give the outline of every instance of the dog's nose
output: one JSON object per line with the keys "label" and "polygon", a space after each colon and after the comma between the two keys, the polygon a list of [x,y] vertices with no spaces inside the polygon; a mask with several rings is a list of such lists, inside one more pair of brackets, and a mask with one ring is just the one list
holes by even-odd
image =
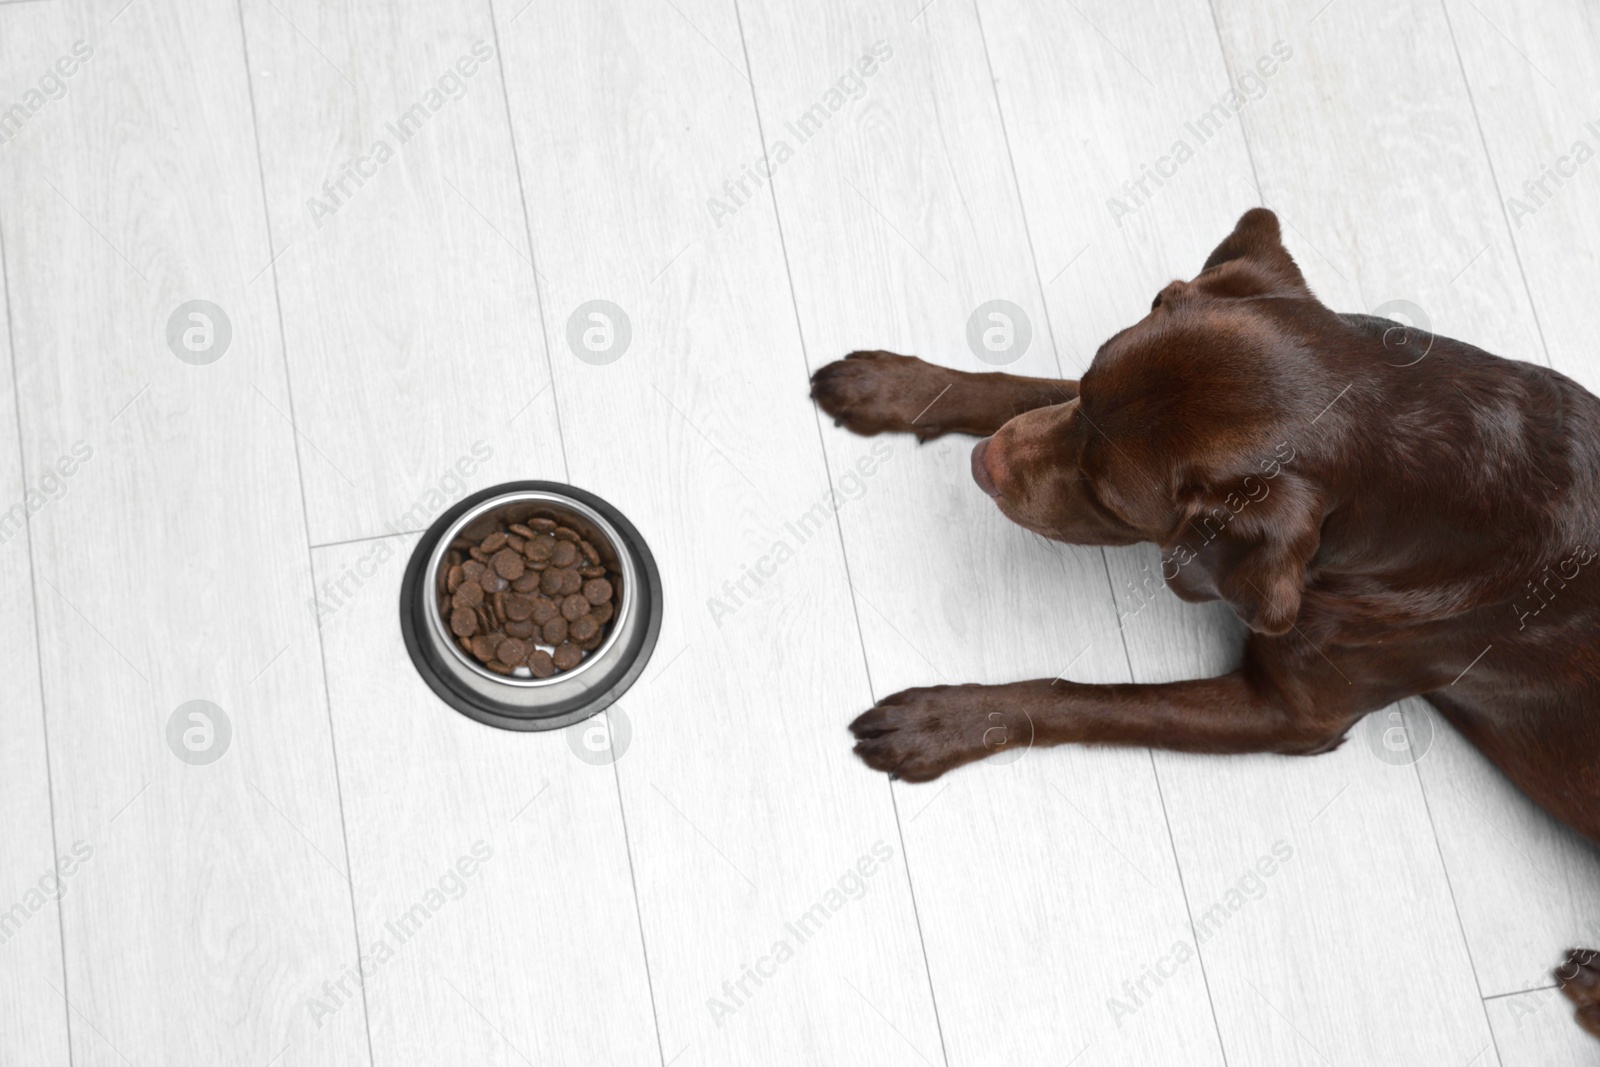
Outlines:
{"label": "dog's nose", "polygon": [[992,497],[998,497],[999,493],[988,467],[986,459],[989,444],[991,439],[986,437],[978,442],[974,447],[971,456],[971,466],[973,478],[980,488],[988,495]]}

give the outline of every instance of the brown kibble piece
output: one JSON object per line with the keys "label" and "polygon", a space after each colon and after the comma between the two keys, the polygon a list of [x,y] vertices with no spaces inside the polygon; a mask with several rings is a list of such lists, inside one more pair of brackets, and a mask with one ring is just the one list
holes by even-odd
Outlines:
{"label": "brown kibble piece", "polygon": [[534,636],[535,626],[531,620],[509,621],[504,625],[504,632],[509,636],[524,639],[530,638]]}
{"label": "brown kibble piece", "polygon": [[556,572],[560,575],[561,585],[558,591],[563,595],[576,594],[581,588],[583,580],[575,569],[561,568]]}
{"label": "brown kibble piece", "polygon": [[538,517],[528,519],[526,524],[534,530],[546,532],[556,529],[558,524],[550,518]]}
{"label": "brown kibble piece", "polygon": [[478,583],[484,591],[491,594],[504,591],[509,588],[509,583],[492,570],[486,570],[484,574],[479,578]]}
{"label": "brown kibble piece", "polygon": [[552,655],[552,660],[557,668],[564,671],[574,669],[583,659],[583,652],[575,645],[565,642],[558,645]]}
{"label": "brown kibble piece", "polygon": [[561,570],[552,568],[543,572],[540,584],[540,591],[546,595],[554,595],[559,594],[564,583],[561,576],[563,572]]}
{"label": "brown kibble piece", "polygon": [[537,650],[528,658],[528,665],[535,678],[547,678],[553,675],[557,669],[550,654],[542,650]]}
{"label": "brown kibble piece", "polygon": [[463,561],[463,552],[452,549],[446,553],[445,560],[445,564],[447,568],[459,566]]}
{"label": "brown kibble piece", "polygon": [[477,616],[471,608],[456,608],[451,614],[451,629],[454,634],[463,637],[469,637],[476,633],[479,629]]}
{"label": "brown kibble piece", "polygon": [[451,566],[447,574],[447,590],[453,594],[464,580],[464,574],[460,565]]}
{"label": "brown kibble piece", "polygon": [[523,553],[527,542],[523,538],[513,535],[507,537],[507,547],[519,554]]}
{"label": "brown kibble piece", "polygon": [[579,575],[587,579],[600,578],[605,576],[606,570],[605,566],[595,565],[591,565],[578,568]]}
{"label": "brown kibble piece", "polygon": [[581,540],[578,544],[579,550],[588,564],[593,565],[599,564],[600,560],[599,554],[592,544],[586,540]]}
{"label": "brown kibble piece", "polygon": [[557,567],[566,568],[575,565],[579,557],[578,551],[572,543],[565,541],[558,541],[551,555],[551,562]]}
{"label": "brown kibble piece", "polygon": [[536,535],[536,536],[527,542],[523,553],[530,559],[535,561],[546,560],[550,558],[558,542],[547,534]]}
{"label": "brown kibble piece", "polygon": [[513,672],[513,668],[497,661],[490,660],[486,665],[487,669],[502,675],[511,675]]}
{"label": "brown kibble piece", "polygon": [[569,625],[569,639],[579,642],[584,642],[595,636],[600,631],[600,625],[594,618],[592,614],[585,614],[571,621]]}
{"label": "brown kibble piece", "polygon": [[582,587],[583,596],[592,604],[597,606],[609,602],[613,595],[613,589],[609,581],[603,578],[597,578],[586,581]]}
{"label": "brown kibble piece", "polygon": [[559,609],[555,602],[546,596],[541,595],[533,599],[532,612],[532,621],[541,626],[559,614]]}
{"label": "brown kibble piece", "polygon": [[492,558],[492,566],[494,570],[500,577],[509,581],[521,577],[525,570],[525,564],[521,555],[508,547],[502,547]]}
{"label": "brown kibble piece", "polygon": [[603,632],[597,630],[596,634],[585,640],[577,643],[579,648],[586,652],[592,651],[602,643],[603,637]]}
{"label": "brown kibble piece", "polygon": [[512,589],[519,593],[533,593],[539,588],[540,574],[530,571],[512,582]]}
{"label": "brown kibble piece", "polygon": [[481,635],[472,639],[472,654],[481,661],[486,662],[494,658],[499,641],[496,635]]}
{"label": "brown kibble piece", "polygon": [[531,539],[535,536],[533,531],[525,525],[519,524],[511,524],[509,527],[509,532],[525,540]]}
{"label": "brown kibble piece", "polygon": [[505,615],[509,620],[519,621],[529,619],[533,612],[533,601],[526,597],[515,594],[505,597]]}
{"label": "brown kibble piece", "polygon": [[514,666],[521,665],[526,662],[527,646],[519,640],[508,637],[500,643],[495,653],[495,657],[504,663]]}
{"label": "brown kibble piece", "polygon": [[591,614],[602,626],[611,619],[614,613],[614,609],[612,603],[608,602],[595,607]]}
{"label": "brown kibble piece", "polygon": [[483,563],[475,559],[462,564],[462,569],[464,577],[467,581],[476,582],[483,574],[487,568]]}
{"label": "brown kibble piece", "polygon": [[507,542],[507,535],[501,532],[496,532],[490,534],[481,541],[479,547],[486,552],[495,553],[504,547]]}
{"label": "brown kibble piece", "polygon": [[567,541],[574,544],[581,539],[580,535],[575,531],[568,527],[564,526],[557,526],[553,533],[556,538]]}
{"label": "brown kibble piece", "polygon": [[589,601],[583,595],[571,594],[562,599],[560,607],[561,614],[569,623],[576,619],[589,613],[591,606]]}
{"label": "brown kibble piece", "polygon": [[487,552],[477,545],[469,549],[469,553],[476,562],[487,564],[491,557],[491,554]]}
{"label": "brown kibble piece", "polygon": [[566,620],[558,615],[550,619],[543,625],[542,632],[544,643],[554,645],[559,644],[568,637],[568,624]]}
{"label": "brown kibble piece", "polygon": [[455,592],[451,602],[454,607],[475,607],[484,600],[483,588],[476,583],[468,582],[462,584]]}

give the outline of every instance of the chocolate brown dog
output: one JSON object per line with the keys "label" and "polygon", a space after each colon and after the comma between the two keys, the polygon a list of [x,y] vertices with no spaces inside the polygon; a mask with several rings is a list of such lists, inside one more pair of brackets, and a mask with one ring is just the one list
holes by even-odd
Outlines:
{"label": "chocolate brown dog", "polygon": [[[1150,746],[1191,752],[1315,754],[1333,750],[1365,714],[1420,694],[1542,807],[1600,844],[1600,468],[1600,401],[1564,375],[1370,316],[1335,314],[1316,300],[1283,243],[1274,213],[1249,210],[1192,281],[1167,284],[1144,319],[1105,342],[1080,382],[958,372],[887,352],[858,352],[815,373],[811,396],[840,424],[857,433],[973,434],[972,477],[1010,519],[1049,538],[1080,545],[1159,544],[1165,581],[1185,601],[1226,600],[1251,629],[1239,668],[1220,677],[1176,683],[1093,685],[1043,679],[1002,685],[913,688],[887,697],[852,722],[856,752],[870,767],[919,783],[990,753],[996,725],[1031,744],[1094,743]],[[1557,974],[1585,1029],[1600,1037],[1600,953],[1574,951]]]}

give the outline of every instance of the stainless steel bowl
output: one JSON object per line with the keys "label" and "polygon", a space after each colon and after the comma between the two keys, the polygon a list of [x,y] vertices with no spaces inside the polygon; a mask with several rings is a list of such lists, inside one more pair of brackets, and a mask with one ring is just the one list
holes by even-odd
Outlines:
{"label": "stainless steel bowl", "polygon": [[[440,518],[418,543],[402,586],[402,629],[414,663],[435,692],[460,711],[489,725],[518,730],[552,730],[589,717],[616,700],[638,676],[654,647],[661,616],[660,579],[652,556],[636,528],[605,501],[574,487],[542,482],[524,482],[495,487],[465,499]],[[549,518],[578,532],[595,547],[617,591],[617,607],[604,639],[576,668],[545,679],[492,673],[460,649],[439,606],[447,570],[443,561],[457,537],[480,539],[499,524],[519,523],[535,517]]]}

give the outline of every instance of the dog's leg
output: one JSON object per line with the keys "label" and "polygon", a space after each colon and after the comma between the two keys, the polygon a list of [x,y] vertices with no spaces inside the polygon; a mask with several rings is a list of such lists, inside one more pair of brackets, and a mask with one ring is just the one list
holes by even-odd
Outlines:
{"label": "dog's leg", "polygon": [[950,433],[987,437],[1017,414],[1038,408],[1069,402],[1079,394],[1077,381],[1029,378],[997,373],[970,373],[947,369],[911,357],[877,351],[853,353],[818,370],[812,378],[811,397],[839,424],[861,435],[895,432],[915,433],[921,441]]}
{"label": "dog's leg", "polygon": [[1576,1017],[1581,1028],[1600,1039],[1600,951],[1574,949],[1570,951],[1567,958],[1554,973],[1564,993],[1577,1006]]}
{"label": "dog's leg", "polygon": [[965,685],[909,689],[885,698],[851,724],[857,754],[871,767],[911,781],[928,781],[955,767],[1011,748],[1068,743],[1135,745],[1203,753],[1273,752],[1310,755],[1334,749],[1359,716],[1399,697],[1353,691],[1328,700],[1329,686],[1315,703],[1307,699],[1297,711],[1283,695],[1240,670],[1216,678],[1163,684],[1085,684],[1045,679],[993,686]]}

